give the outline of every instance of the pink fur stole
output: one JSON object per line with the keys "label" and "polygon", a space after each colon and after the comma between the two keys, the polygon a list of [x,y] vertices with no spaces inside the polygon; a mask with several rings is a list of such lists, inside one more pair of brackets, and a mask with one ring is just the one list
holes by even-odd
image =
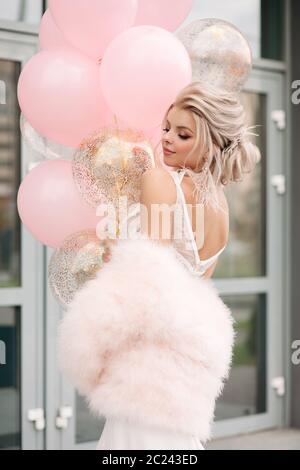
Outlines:
{"label": "pink fur stole", "polygon": [[81,394],[85,395],[92,411],[103,417],[115,416],[162,428],[197,435],[204,444],[211,436],[211,425],[214,418],[215,401],[221,394],[231,366],[234,335],[232,314],[220,297],[212,281],[193,277],[177,258],[173,245],[166,246],[149,239],[129,240],[120,240],[112,249],[112,259],[97,273],[97,278],[90,281],[76,294],[59,327],[58,344],[58,358],[61,369]]}

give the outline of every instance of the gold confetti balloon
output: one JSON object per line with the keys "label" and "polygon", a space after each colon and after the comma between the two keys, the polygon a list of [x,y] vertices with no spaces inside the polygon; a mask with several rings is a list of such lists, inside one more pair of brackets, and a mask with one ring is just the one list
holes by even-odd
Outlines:
{"label": "gold confetti balloon", "polygon": [[73,174],[75,182],[84,200],[94,207],[98,207],[100,203],[112,203],[116,209],[118,209],[120,197],[127,197],[127,201],[128,205],[140,201],[140,190],[141,176],[146,170],[155,166],[154,160],[154,156],[151,144],[147,141],[142,133],[128,129],[123,130],[112,128],[103,128],[83,141],[74,156],[73,163]]}
{"label": "gold confetti balloon", "polygon": [[100,240],[94,230],[87,230],[74,233],[68,237],[57,250],[53,254],[50,260],[48,272],[49,283],[54,296],[61,305],[65,308],[71,302],[76,292],[89,280],[95,278],[97,273],[103,266],[103,255],[108,252],[103,240]]}
{"label": "gold confetti balloon", "polygon": [[252,54],[250,46],[246,38],[235,26],[228,22],[223,20],[213,18],[197,20],[182,28],[176,35],[186,48],[192,63],[193,76],[192,81],[203,80],[213,85],[224,89],[230,92],[240,92],[249,75],[252,67]]}

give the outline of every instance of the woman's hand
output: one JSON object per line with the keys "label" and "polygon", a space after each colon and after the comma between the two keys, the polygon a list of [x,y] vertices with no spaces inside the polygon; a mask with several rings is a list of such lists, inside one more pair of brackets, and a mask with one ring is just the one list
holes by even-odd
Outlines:
{"label": "woman's hand", "polygon": [[103,261],[105,262],[109,262],[111,258],[111,249],[113,245],[117,244],[117,239],[112,239],[106,238],[103,243],[103,245],[105,249],[105,251],[102,257]]}

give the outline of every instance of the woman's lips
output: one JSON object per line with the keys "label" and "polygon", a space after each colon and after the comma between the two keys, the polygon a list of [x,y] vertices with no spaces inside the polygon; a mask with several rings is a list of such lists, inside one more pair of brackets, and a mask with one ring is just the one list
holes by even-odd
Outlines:
{"label": "woman's lips", "polygon": [[163,151],[165,155],[171,155],[175,153],[176,152],[173,152],[167,149],[163,148]]}

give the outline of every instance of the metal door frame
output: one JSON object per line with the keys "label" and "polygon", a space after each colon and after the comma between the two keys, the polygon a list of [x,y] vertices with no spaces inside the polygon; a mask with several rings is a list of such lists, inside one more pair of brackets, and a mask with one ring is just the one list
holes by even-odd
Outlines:
{"label": "metal door frame", "polygon": [[266,294],[266,323],[267,327],[266,370],[266,384],[267,412],[259,414],[214,422],[213,437],[223,437],[245,433],[282,426],[284,422],[286,396],[278,397],[275,391],[271,386],[271,379],[278,376],[287,377],[284,359],[284,347],[286,324],[284,299],[286,294],[284,290],[284,265],[283,254],[285,250],[284,238],[286,231],[284,225],[286,205],[286,194],[279,195],[271,184],[271,176],[275,174],[286,174],[284,158],[285,152],[285,130],[279,130],[271,118],[271,111],[285,109],[284,94],[284,77],[282,73],[254,69],[244,88],[245,91],[250,91],[267,94],[266,111],[267,122],[266,139],[267,155],[261,157],[266,159],[266,248],[266,276],[241,279],[237,278],[215,280],[216,287],[221,295],[238,295],[251,293],[256,294]]}
{"label": "metal door frame", "polygon": [[[44,408],[44,382],[43,378],[44,370],[43,338],[44,332],[44,251],[43,246],[21,225],[21,275],[22,283],[21,287],[0,289],[0,306],[20,307],[21,329],[21,435],[22,449],[26,450],[31,449],[35,450],[44,448],[44,432],[35,430],[34,423],[28,421],[27,413],[29,409]],[[16,31],[0,31],[0,58],[20,63],[22,68],[37,50],[37,38],[35,34],[21,34]],[[27,164],[30,158],[22,140],[21,147],[21,178],[24,178],[28,170]]]}

